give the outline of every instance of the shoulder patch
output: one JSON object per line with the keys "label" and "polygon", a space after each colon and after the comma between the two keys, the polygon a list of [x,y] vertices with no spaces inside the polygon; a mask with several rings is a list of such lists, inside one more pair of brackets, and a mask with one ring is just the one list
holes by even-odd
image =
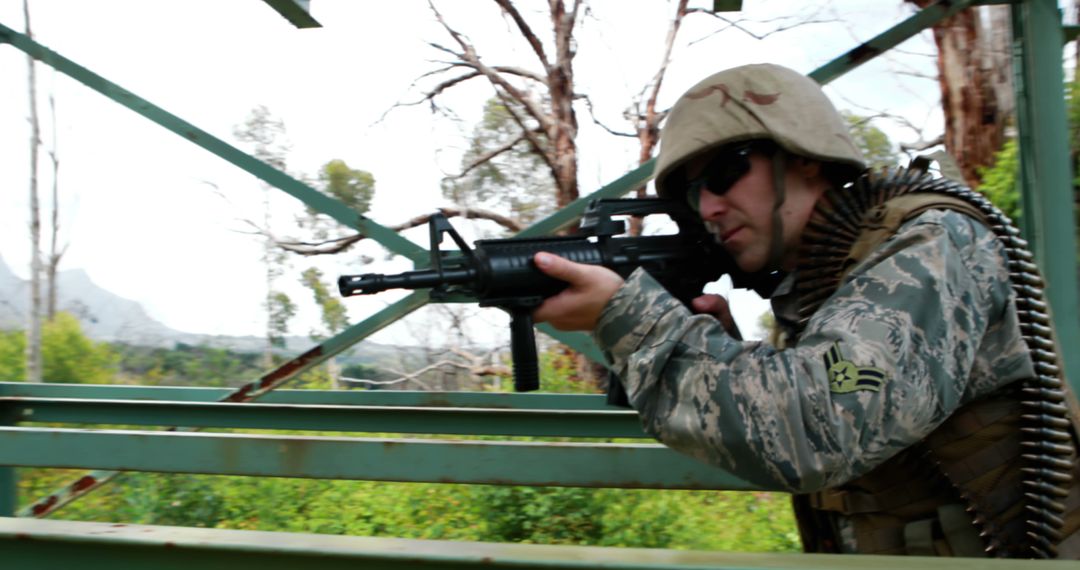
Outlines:
{"label": "shoulder patch", "polygon": [[830,386],[830,391],[834,393],[848,393],[860,390],[878,391],[887,379],[885,372],[879,368],[860,366],[842,356],[838,341],[832,345],[824,355],[824,363]]}

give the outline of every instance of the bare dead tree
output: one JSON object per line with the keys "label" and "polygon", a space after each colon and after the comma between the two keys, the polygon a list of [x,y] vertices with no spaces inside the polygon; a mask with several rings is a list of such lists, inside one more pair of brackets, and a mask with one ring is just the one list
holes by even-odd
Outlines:
{"label": "bare dead tree", "polygon": [[[634,100],[630,108],[625,111],[624,116],[633,123],[639,145],[639,165],[650,160],[659,141],[661,123],[667,116],[668,110],[658,111],[656,107],[659,95],[671,58],[676,39],[683,20],[688,13],[688,0],[678,0],[674,16],[671,22],[666,36],[663,54],[658,70],[653,77]],[[639,218],[631,218],[630,235],[640,235],[643,228],[643,220]],[[646,197],[646,186],[636,189],[635,197],[642,198]]]}
{"label": "bare dead tree", "polygon": [[341,381],[371,386],[393,386],[413,382],[428,392],[433,389],[431,385],[421,379],[425,374],[434,372],[461,371],[476,379],[491,378],[498,380],[512,375],[512,371],[508,366],[491,363],[492,352],[481,355],[476,355],[460,349],[452,349],[447,356],[411,372],[407,372],[399,370],[386,370],[397,377],[387,380],[378,380],[358,378],[340,377]]}
{"label": "bare dead tree", "polygon": [[[497,95],[513,114],[522,132],[521,137],[481,155],[464,168],[466,172],[513,148],[523,137],[551,169],[557,188],[557,206],[562,207],[578,196],[577,186],[571,175],[576,176],[577,153],[573,138],[578,130],[573,108],[574,100],[584,101],[595,123],[614,135],[638,138],[639,144],[639,165],[651,159],[659,140],[660,126],[669,111],[657,109],[657,103],[682,23],[689,13],[703,13],[725,23],[716,33],[733,28],[758,39],[798,26],[829,21],[817,18],[817,11],[808,17],[783,17],[760,22],[728,18],[706,9],[688,8],[688,0],[678,0],[666,35],[663,52],[658,69],[624,112],[624,116],[633,126],[633,133],[623,133],[609,127],[598,120],[588,95],[575,93],[573,86],[573,53],[572,35],[579,2],[566,12],[563,2],[553,0],[550,4],[556,50],[556,62],[550,62],[541,41],[510,0],[495,0],[506,15],[510,17],[541,63],[544,73],[533,73],[514,67],[487,67],[481,62],[474,46],[459,32],[449,25],[433,4],[429,3],[439,22],[457,43],[459,49],[451,49],[435,44],[436,48],[455,57],[444,68],[431,74],[459,72],[426,91],[421,99],[411,104],[428,103],[435,109],[435,98],[450,88],[477,77],[486,77],[495,89]],[[546,100],[537,101],[530,97],[532,87],[545,87]],[[642,220],[632,218],[630,230],[633,236],[642,233]],[[770,25],[771,29],[764,32],[754,32],[749,23]],[[636,191],[637,197],[644,197],[647,189],[643,186]],[[586,364],[580,360],[578,369],[586,375]]]}
{"label": "bare dead tree", "polygon": [[[26,349],[26,376],[28,382],[42,382],[43,368],[43,359],[41,343],[42,311],[41,284],[42,264],[40,244],[41,238],[41,228],[37,173],[39,157],[38,152],[41,141],[37,101],[35,59],[28,54],[28,80],[31,134],[30,141],[30,226],[31,249],[30,302],[28,321]],[[28,0],[23,0],[23,7],[26,36],[32,38],[31,20]]]}
{"label": "bare dead tree", "polygon": [[[509,19],[530,48],[540,68],[539,72],[512,66],[489,65],[482,60],[476,48],[466,36],[450,25],[432,1],[429,8],[457,46],[451,48],[431,41],[431,46],[450,57],[445,66],[418,79],[450,75],[425,90],[419,100],[400,104],[404,106],[428,103],[434,111],[441,108],[435,99],[445,91],[473,79],[486,78],[521,130],[521,136],[536,154],[542,158],[554,181],[556,204],[560,209],[579,197],[577,178],[578,162],[576,140],[578,125],[573,105],[575,100],[573,60],[576,54],[573,35],[582,2],[574,0],[568,3],[561,0],[550,0],[549,6],[554,52],[550,57],[539,36],[511,0],[493,0],[501,11]],[[467,171],[512,149],[520,139],[477,158],[465,167]]]}
{"label": "bare dead tree", "polygon": [[46,318],[49,322],[54,320],[57,310],[58,284],[57,279],[58,267],[67,248],[67,244],[59,246],[59,229],[60,225],[59,216],[60,203],[59,198],[59,177],[60,165],[56,127],[57,126],[55,96],[50,93],[49,100],[52,124],[51,147],[49,151],[52,167],[52,192],[50,238],[50,249],[46,264],[47,301]]}
{"label": "bare dead tree", "polygon": [[[945,123],[944,137],[946,150],[955,158],[966,182],[975,188],[980,184],[979,169],[993,164],[995,154],[1003,144],[1012,109],[1012,96],[1001,96],[1010,86],[1010,68],[1007,57],[1008,51],[998,53],[1002,48],[993,42],[1000,42],[1002,34],[996,34],[984,24],[977,9],[967,9],[934,26],[933,33],[938,50],[937,58]],[[932,0],[906,0],[920,8],[933,4]],[[990,20],[992,25],[1004,25],[1008,20],[1000,16]],[[1008,7],[989,7],[996,10]]]}

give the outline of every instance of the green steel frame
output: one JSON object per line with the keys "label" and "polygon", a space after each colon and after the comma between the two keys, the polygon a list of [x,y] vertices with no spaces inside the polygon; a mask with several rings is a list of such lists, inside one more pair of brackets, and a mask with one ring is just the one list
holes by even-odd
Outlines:
{"label": "green steel frame", "polygon": [[[417,291],[238,390],[0,383],[0,466],[83,467],[116,471],[94,471],[72,484],[69,498],[122,470],[408,481],[685,489],[756,489],[751,484],[678,455],[654,443],[609,443],[610,439],[647,439],[632,413],[608,408],[598,396],[406,392],[339,392],[276,390],[282,384],[429,302],[426,293]],[[271,569],[310,560],[331,568],[363,562],[379,568],[419,562],[434,566],[463,567],[494,563],[519,567],[750,568],[966,566],[967,562],[902,559],[743,555],[450,543],[216,531],[3,518],[14,514],[17,502],[15,468],[0,467],[0,544],[10,559],[52,564],[77,561],[83,569],[145,562],[161,569],[201,564],[210,568],[254,564]],[[824,85],[960,10],[983,4],[1012,4],[1024,220],[1022,225],[1046,277],[1060,345],[1078,347],[1076,246],[1061,63],[1062,27],[1055,0],[941,0],[810,74]],[[392,231],[0,23],[0,42],[9,44],[371,238],[420,267],[427,264],[431,253]],[[654,163],[650,161],[517,235],[539,236],[572,226],[591,199],[620,196],[650,180]],[[202,428],[290,430],[373,434],[366,437],[194,433]],[[579,442],[491,441],[386,437],[385,433],[454,436],[579,438]],[[602,362],[600,353],[586,336],[541,329]],[[1062,350],[1071,385],[1080,391],[1080,353]],[[307,2],[266,0],[269,5],[305,20]],[[133,430],[126,426],[186,426],[170,431]],[[45,514],[56,508],[55,504],[34,504],[31,514]],[[180,545],[183,556],[163,557],[161,549]],[[72,428],[39,427],[38,423],[71,424]],[[979,569],[993,564],[979,560]]]}
{"label": "green steel frame", "polygon": [[1075,568],[1075,563],[1064,561],[1043,561],[919,558],[877,556],[859,557],[838,555],[762,554],[485,543],[332,536],[311,534],[202,529],[79,522],[33,520],[0,518],[0,545],[7,561],[34,560],[40,568],[78,568],[82,570],[114,570],[118,568],[152,568],[156,570],[234,570],[240,568],[258,568],[262,570],[294,570],[298,568],[317,568],[321,570],[378,570],[421,567],[434,570],[503,567],[524,570],[592,570],[599,568],[670,570],[710,570],[793,569],[846,570],[850,569],[895,570],[917,568],[925,570],[1050,570]]}
{"label": "green steel frame", "polygon": [[298,28],[312,28],[321,27],[321,25],[310,13],[310,0],[265,0],[263,1],[276,11],[283,17]]}

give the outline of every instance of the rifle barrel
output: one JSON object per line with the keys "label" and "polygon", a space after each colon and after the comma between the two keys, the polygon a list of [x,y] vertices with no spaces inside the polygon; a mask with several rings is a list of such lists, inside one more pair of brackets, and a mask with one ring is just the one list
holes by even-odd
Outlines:
{"label": "rifle barrel", "polygon": [[343,275],[338,278],[338,288],[342,296],[348,296],[378,293],[390,289],[418,289],[431,288],[441,285],[459,285],[471,283],[476,277],[476,272],[471,268],[445,269],[441,272],[434,270],[426,270],[412,271],[394,275],[382,274]]}

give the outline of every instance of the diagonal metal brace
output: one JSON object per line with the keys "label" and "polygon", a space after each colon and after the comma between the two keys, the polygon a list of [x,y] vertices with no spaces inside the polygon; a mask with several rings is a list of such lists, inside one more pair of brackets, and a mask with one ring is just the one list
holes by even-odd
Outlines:
{"label": "diagonal metal brace", "polygon": [[[256,380],[240,387],[221,398],[220,402],[251,402],[334,356],[366,337],[392,323],[402,316],[424,306],[428,301],[427,292],[414,292],[362,322],[352,326],[341,333],[280,366]],[[96,470],[89,473],[18,511],[17,517],[43,517],[48,515],[74,500],[102,486],[116,478],[121,472],[116,471]],[[198,431],[190,428],[170,428],[170,431]]]}
{"label": "diagonal metal brace", "polygon": [[63,56],[38,43],[31,38],[0,23],[0,43],[8,43],[31,57],[48,65],[152,121],[300,200],[306,205],[379,242],[393,252],[407,257],[415,264],[426,264],[427,251],[406,238],[360,214],[337,199],[322,193],[291,176],[254,157]]}

